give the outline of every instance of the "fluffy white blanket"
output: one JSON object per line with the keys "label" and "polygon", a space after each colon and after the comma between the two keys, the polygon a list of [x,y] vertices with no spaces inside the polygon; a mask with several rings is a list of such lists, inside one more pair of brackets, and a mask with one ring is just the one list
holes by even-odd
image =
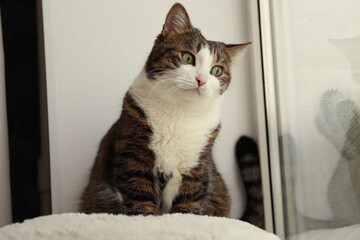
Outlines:
{"label": "fluffy white blanket", "polygon": [[198,240],[219,239],[229,240],[233,239],[240,240],[280,240],[277,236],[273,235],[247,223],[237,220],[224,218],[201,216],[186,214],[177,214],[158,216],[132,216],[101,214],[93,214],[89,215],[77,213],[66,213],[68,214],[51,215],[28,220],[20,224],[13,224],[0,228],[0,240],[18,239],[25,240],[40,240],[44,239],[49,240],[65,239],[69,240],[92,239],[101,240],[142,239],[159,240],[163,239],[186,240],[194,239]]}

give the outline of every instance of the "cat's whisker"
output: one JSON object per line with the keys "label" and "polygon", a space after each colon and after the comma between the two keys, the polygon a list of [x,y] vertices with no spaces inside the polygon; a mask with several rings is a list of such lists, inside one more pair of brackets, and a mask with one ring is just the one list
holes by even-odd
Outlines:
{"label": "cat's whisker", "polygon": [[168,102],[175,93],[176,92],[181,89],[182,89],[177,83],[176,85],[170,88],[164,95],[163,100],[166,102]]}
{"label": "cat's whisker", "polygon": [[[174,81],[178,81],[183,80],[181,81],[188,82],[189,80],[189,78],[179,75],[172,74],[174,75],[169,74],[165,74],[163,75],[167,78],[173,79]],[[164,78],[159,78],[162,79]]]}
{"label": "cat's whisker", "polygon": [[171,74],[175,76],[184,77],[184,76],[175,70],[170,68],[157,68],[159,69],[154,69],[148,72],[151,73],[155,71],[162,70],[166,71],[165,75],[166,74]]}
{"label": "cat's whisker", "polygon": [[176,77],[182,78],[188,80],[190,79],[188,77],[184,76],[181,74],[175,71],[170,71],[172,70],[165,72],[168,74],[172,74],[174,76],[178,76]]}
{"label": "cat's whisker", "polygon": [[205,89],[203,92],[210,98],[215,98],[215,96],[213,96],[213,94],[209,91],[211,90]]}
{"label": "cat's whisker", "polygon": [[170,99],[177,91],[181,89],[182,88],[178,87],[176,88],[169,94],[168,99]]}
{"label": "cat's whisker", "polygon": [[184,76],[176,71],[172,70],[171,70],[169,70],[165,73],[170,74],[177,76]]}
{"label": "cat's whisker", "polygon": [[[163,85],[168,84],[168,85],[172,83],[176,84],[176,86],[181,85],[183,85],[187,83],[188,82],[182,81],[185,79],[173,78],[163,78],[153,86],[152,87],[149,94],[148,93],[148,97],[149,99],[152,95],[152,94],[156,88]],[[169,96],[174,95],[172,94],[176,92],[175,91],[173,92],[170,91],[174,89],[174,87],[173,87],[169,89],[165,92],[163,99],[164,99],[164,97],[166,102],[169,98]],[[180,86],[179,89],[181,88]]]}
{"label": "cat's whisker", "polygon": [[164,71],[171,69],[172,68],[166,67],[161,67],[163,68],[158,68],[148,71],[149,74],[151,74],[157,71],[161,71],[159,72]]}
{"label": "cat's whisker", "polygon": [[163,68],[159,68],[153,69],[147,72],[149,74],[151,74],[155,72],[160,71],[160,72],[167,71],[163,74],[170,74],[174,76],[186,78],[181,74],[179,73],[175,70],[169,67],[161,67]]}
{"label": "cat's whisker", "polygon": [[178,85],[176,85],[167,90],[163,96],[163,98],[167,103],[167,101],[170,97],[172,95],[171,91],[175,89],[175,91],[177,87],[178,89]]}
{"label": "cat's whisker", "polygon": [[151,97],[152,94],[156,87],[157,87],[163,83],[169,82],[167,83],[172,82],[170,81],[174,79],[166,78],[168,79],[163,79],[158,82],[153,86],[152,87],[148,96],[148,98]]}
{"label": "cat's whisker", "polygon": [[[170,79],[174,81],[177,81],[183,83],[187,83],[191,81],[189,78],[189,77],[184,76],[181,74],[170,68],[166,67],[162,68],[157,68],[147,72],[151,74],[157,71],[164,71],[162,77],[158,79],[161,81],[165,79]],[[163,78],[164,77],[166,78]]]}

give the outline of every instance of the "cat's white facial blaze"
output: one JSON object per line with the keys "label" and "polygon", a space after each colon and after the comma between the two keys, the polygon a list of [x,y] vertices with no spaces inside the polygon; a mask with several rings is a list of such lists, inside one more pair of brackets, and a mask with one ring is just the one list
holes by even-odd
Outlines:
{"label": "cat's white facial blaze", "polygon": [[212,66],[213,60],[213,54],[211,54],[209,49],[210,48],[206,47],[204,48],[203,48],[197,53],[196,58],[196,65],[195,63],[196,71],[196,75],[200,75],[198,74],[210,76],[211,64]]}

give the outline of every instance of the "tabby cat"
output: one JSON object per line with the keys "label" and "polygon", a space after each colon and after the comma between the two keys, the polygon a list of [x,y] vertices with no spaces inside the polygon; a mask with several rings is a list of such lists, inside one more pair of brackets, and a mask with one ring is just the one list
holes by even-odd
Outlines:
{"label": "tabby cat", "polygon": [[229,217],[230,200],[226,187],[212,159],[212,147],[220,129],[220,99],[230,82],[230,67],[236,56],[243,55],[250,44],[227,45],[223,43],[206,40],[198,29],[192,27],[187,12],[181,4],[177,3],[172,7],[167,15],[162,31],[157,38],[143,70],[135,80],[124,97],[122,111],[120,117],[102,139],[94,165],[91,172],[90,180],[81,197],[80,211],[87,213],[104,212],[108,213],[134,215],[139,214],[188,213]]}

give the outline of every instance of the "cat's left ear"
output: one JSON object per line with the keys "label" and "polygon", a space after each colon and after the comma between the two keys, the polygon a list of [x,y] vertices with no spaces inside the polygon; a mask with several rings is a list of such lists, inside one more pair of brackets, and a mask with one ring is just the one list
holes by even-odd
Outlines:
{"label": "cat's left ear", "polygon": [[251,43],[249,42],[250,43],[240,44],[226,44],[226,49],[232,61],[233,60],[240,59],[243,57],[244,57],[248,50]]}
{"label": "cat's left ear", "polygon": [[188,15],[185,8],[179,3],[175,3],[169,11],[166,18],[165,22],[163,26],[162,34],[166,40],[172,33],[180,33],[192,28],[192,26]]}

